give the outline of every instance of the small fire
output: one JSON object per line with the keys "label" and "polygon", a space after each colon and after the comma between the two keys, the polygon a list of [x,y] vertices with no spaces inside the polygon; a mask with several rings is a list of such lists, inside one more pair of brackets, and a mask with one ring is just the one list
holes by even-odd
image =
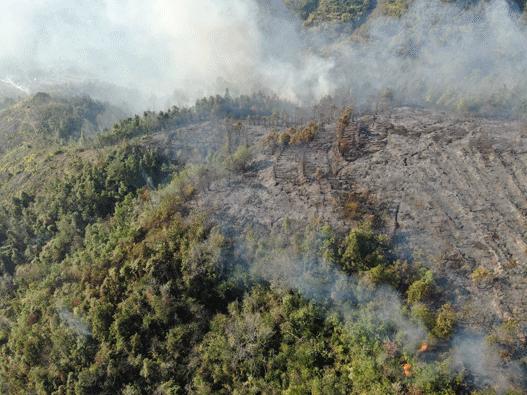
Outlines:
{"label": "small fire", "polygon": [[408,363],[405,363],[403,366],[403,373],[405,377],[409,377],[412,376],[412,365]]}
{"label": "small fire", "polygon": [[423,342],[420,347],[418,351],[420,353],[424,353],[428,351],[429,351],[429,344],[427,342]]}

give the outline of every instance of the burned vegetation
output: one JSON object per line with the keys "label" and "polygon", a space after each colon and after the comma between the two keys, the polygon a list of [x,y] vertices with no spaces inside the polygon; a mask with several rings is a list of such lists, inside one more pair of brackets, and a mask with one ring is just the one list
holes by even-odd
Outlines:
{"label": "burned vegetation", "polygon": [[6,154],[1,160],[12,175],[1,188],[3,207],[0,218],[1,261],[0,304],[0,386],[5,393],[227,393],[488,393],[524,390],[525,326],[525,248],[522,244],[526,204],[522,180],[526,179],[525,125],[515,121],[498,121],[420,109],[391,107],[376,111],[333,105],[305,110],[264,95],[234,98],[227,95],[201,100],[194,106],[129,118],[93,138],[72,142],[50,142],[47,148],[18,147],[15,154],[49,166],[46,173],[37,166],[21,167]]}

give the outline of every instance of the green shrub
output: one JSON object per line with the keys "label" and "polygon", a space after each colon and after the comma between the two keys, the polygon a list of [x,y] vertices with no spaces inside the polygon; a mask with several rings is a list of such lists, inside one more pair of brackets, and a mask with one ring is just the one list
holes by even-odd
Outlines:
{"label": "green shrub", "polygon": [[386,264],[386,241],[384,237],[374,233],[370,225],[364,224],[350,232],[344,241],[343,248],[343,252],[341,260],[341,266],[347,273],[351,273],[369,270],[377,266]]}
{"label": "green shrub", "polygon": [[409,4],[408,4],[410,0],[387,0],[382,3],[381,9],[383,14],[394,17],[400,17],[404,15],[408,9]]}
{"label": "green shrub", "polygon": [[300,15],[303,19],[307,19],[310,14],[317,8],[319,1],[317,0],[284,0],[285,5]]}
{"label": "green shrub", "polygon": [[407,292],[407,299],[410,304],[428,301],[435,291],[435,287],[432,274],[429,270],[424,277],[412,283],[409,288]]}
{"label": "green shrub", "polygon": [[456,323],[456,313],[454,309],[451,304],[444,304],[440,309],[437,315],[436,320],[435,326],[433,330],[434,334],[439,337],[444,338],[450,337],[455,327]]}
{"label": "green shrub", "polygon": [[433,329],[435,322],[433,313],[430,310],[425,304],[421,303],[414,303],[411,307],[411,313],[412,317],[418,321],[423,323],[428,329]]}
{"label": "green shrub", "polygon": [[226,164],[227,169],[234,172],[243,172],[247,170],[249,164],[252,158],[252,154],[248,146],[243,145],[238,147],[236,151],[227,159]]}

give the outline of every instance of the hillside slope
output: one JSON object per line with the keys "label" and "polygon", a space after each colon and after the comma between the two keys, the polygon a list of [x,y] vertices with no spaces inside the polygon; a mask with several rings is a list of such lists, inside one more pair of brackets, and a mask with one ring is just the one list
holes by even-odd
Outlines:
{"label": "hillside slope", "polygon": [[[46,139],[44,147],[18,145],[0,159],[2,176],[0,222],[0,370],[0,387],[3,392],[136,394],[289,392],[406,394],[524,392],[527,344],[525,296],[525,197],[522,180],[526,178],[524,123],[405,107],[360,114],[344,109],[273,111],[286,105],[262,95],[234,98],[228,95],[200,100],[194,108],[182,108],[125,119],[93,140],[60,144]],[[19,165],[15,157],[32,158]]]}
{"label": "hillside slope", "polygon": [[[244,124],[244,130],[257,155],[245,178],[233,183],[214,185],[202,195],[202,207],[215,207],[219,219],[242,227],[246,224],[262,229],[272,228],[286,219],[305,221],[316,217],[338,228],[353,224],[341,208],[351,204],[358,213],[374,212],[382,217],[386,232],[398,243],[402,255],[420,261],[433,268],[446,281],[456,285],[453,295],[466,302],[467,295],[475,307],[484,298],[487,302],[484,309],[470,312],[476,320],[485,319],[489,322],[512,319],[522,322],[527,318],[523,296],[527,290],[524,275],[527,252],[525,235],[527,206],[525,183],[527,179],[527,128],[524,122],[485,119],[420,109],[398,108],[390,111],[360,116],[345,129],[342,138],[338,139],[335,122],[324,124],[310,143],[271,148],[264,146],[269,128]],[[146,138],[145,144],[162,147],[169,156],[184,152],[195,162],[201,157],[203,161],[225,144],[225,125],[219,123],[198,125],[168,133],[155,134]],[[473,273],[486,272],[489,289],[472,282]]]}
{"label": "hillside slope", "polygon": [[[347,0],[343,1],[339,0],[283,0],[286,6],[298,14],[305,22],[306,26],[313,26],[327,23],[334,24],[350,24],[356,26],[370,17],[385,16],[399,17],[403,15],[412,4],[412,0]],[[525,9],[526,4],[525,0],[510,0],[510,4],[522,11]],[[479,2],[468,0],[450,0],[449,3],[459,3],[462,7]]]}
{"label": "hillside slope", "polygon": [[112,125],[125,115],[122,111],[114,107],[97,102],[87,97],[68,99],[53,97],[45,93],[38,93],[33,96],[17,101],[0,111],[0,151],[5,152],[19,145],[24,140],[29,143],[34,140],[38,141],[43,139],[55,142],[77,140],[82,136],[87,138]]}

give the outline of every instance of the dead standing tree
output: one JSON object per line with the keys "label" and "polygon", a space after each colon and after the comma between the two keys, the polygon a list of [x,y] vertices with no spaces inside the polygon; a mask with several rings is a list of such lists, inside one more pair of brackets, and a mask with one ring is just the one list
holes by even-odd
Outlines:
{"label": "dead standing tree", "polygon": [[249,146],[248,135],[248,131],[240,120],[235,122],[231,119],[226,119],[225,124],[226,141],[227,149],[228,153],[230,154],[235,151],[235,149],[241,145]]}
{"label": "dead standing tree", "polygon": [[340,116],[337,122],[336,129],[337,146],[340,154],[343,154],[349,147],[349,142],[344,138],[344,134],[347,129],[350,125],[353,115],[353,110],[351,107],[347,107],[342,111]]}

